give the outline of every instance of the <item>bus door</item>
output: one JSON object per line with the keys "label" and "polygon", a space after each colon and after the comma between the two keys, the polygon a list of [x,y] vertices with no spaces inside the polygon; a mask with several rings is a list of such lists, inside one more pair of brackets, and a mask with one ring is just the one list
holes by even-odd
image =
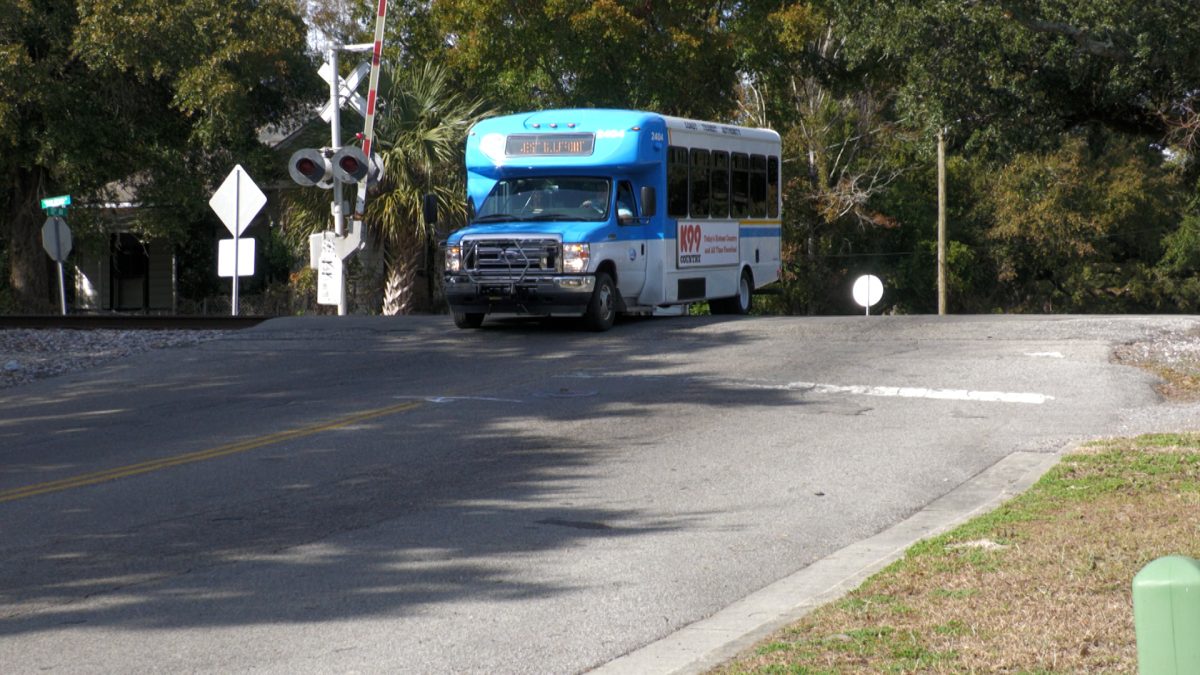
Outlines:
{"label": "bus door", "polygon": [[647,251],[646,234],[647,224],[642,216],[632,183],[627,180],[619,180],[616,193],[616,208],[618,228],[618,238],[625,249],[617,260],[618,272],[617,287],[627,305],[639,304],[637,299],[645,286]]}

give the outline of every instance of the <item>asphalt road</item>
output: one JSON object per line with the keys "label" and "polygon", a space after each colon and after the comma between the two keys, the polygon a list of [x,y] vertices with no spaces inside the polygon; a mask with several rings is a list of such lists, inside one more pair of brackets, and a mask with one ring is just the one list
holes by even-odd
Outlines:
{"label": "asphalt road", "polygon": [[[310,318],[273,320],[197,347],[155,351],[93,370],[0,391],[0,670],[7,672],[258,672],[570,673],[588,670],[645,646],[903,521],[1014,453],[1056,453],[1085,438],[1143,430],[1162,408],[1146,373],[1109,363],[1111,345],[1162,330],[1189,330],[1200,324],[1195,317],[894,317],[640,320],[594,335],[567,323],[490,322],[480,331],[456,331],[447,317]],[[1178,409],[1170,424],[1200,423]]]}

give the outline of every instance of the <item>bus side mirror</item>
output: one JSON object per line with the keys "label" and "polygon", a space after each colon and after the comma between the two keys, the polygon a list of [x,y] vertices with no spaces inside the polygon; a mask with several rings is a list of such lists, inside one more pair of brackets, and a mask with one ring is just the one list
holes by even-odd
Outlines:
{"label": "bus side mirror", "polygon": [[433,194],[425,194],[423,201],[423,215],[426,226],[431,226],[437,223],[438,213],[437,197]]}
{"label": "bus side mirror", "polygon": [[653,217],[656,213],[656,192],[654,188],[650,186],[643,186],[641,189],[641,215],[645,217]]}

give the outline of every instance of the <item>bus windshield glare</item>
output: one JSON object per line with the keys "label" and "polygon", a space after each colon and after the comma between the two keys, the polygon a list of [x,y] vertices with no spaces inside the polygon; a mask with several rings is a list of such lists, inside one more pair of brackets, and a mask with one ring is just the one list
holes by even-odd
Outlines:
{"label": "bus windshield glare", "polygon": [[604,221],[608,218],[611,184],[610,178],[567,176],[542,176],[504,179],[497,182],[479,208],[475,222],[480,223],[528,220],[577,221]]}

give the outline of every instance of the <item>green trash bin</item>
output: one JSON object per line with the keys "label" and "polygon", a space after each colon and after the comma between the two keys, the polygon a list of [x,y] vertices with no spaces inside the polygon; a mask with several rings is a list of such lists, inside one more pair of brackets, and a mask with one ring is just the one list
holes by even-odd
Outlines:
{"label": "green trash bin", "polygon": [[1134,617],[1139,675],[1194,675],[1200,673],[1200,561],[1182,556],[1167,556],[1153,561],[1145,566],[1133,579]]}

